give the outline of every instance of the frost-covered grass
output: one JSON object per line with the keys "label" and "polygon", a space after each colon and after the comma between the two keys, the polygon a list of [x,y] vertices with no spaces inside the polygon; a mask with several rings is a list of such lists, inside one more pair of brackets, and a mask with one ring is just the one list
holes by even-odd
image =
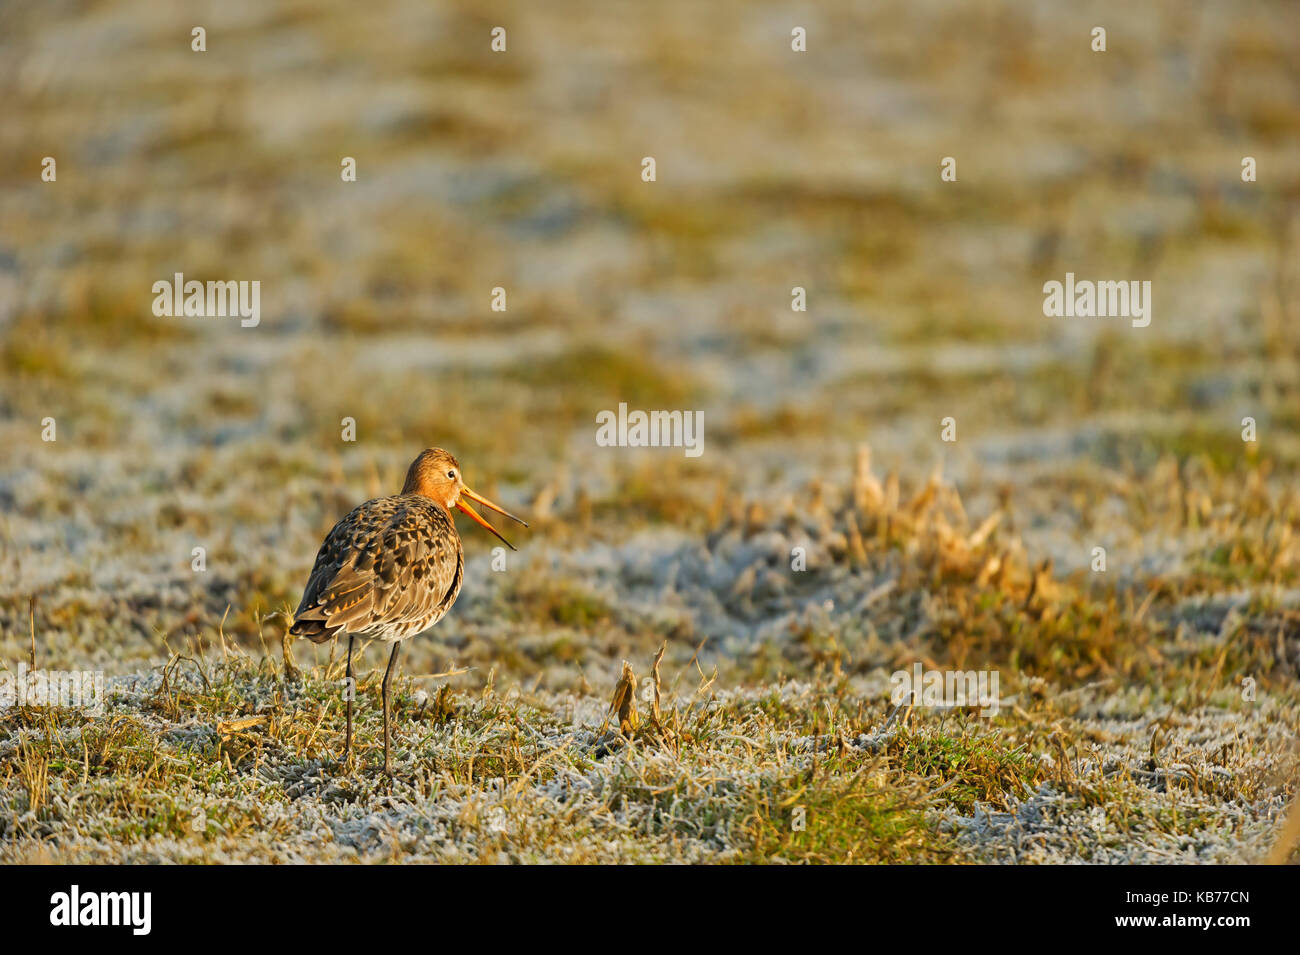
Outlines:
{"label": "frost-covered grass", "polygon": [[[361,665],[354,761],[340,765],[344,721],[338,648],[282,647],[283,617],[254,621],[266,639],[250,651],[221,624],[145,674],[111,678],[107,711],[91,718],[72,710],[19,708],[0,719],[0,847],[10,860],[489,861],[1253,861],[1265,856],[1294,787],[1300,704],[1289,648],[1296,637],[1293,609],[1197,602],[1153,586],[1142,608],[1103,589],[1079,587],[1017,562],[1014,541],[989,518],[970,528],[954,492],[931,482],[900,502],[863,460],[842,496],[828,486],[810,515],[807,579],[763,558],[792,526],[751,507],[734,526],[725,517],[701,546],[628,567],[607,554],[584,574],[523,576],[495,599],[470,602],[454,668],[430,675],[419,663],[406,671],[395,697],[394,778],[382,775],[379,667]],[[1001,677],[999,713],[893,705],[889,674],[917,660],[941,667],[996,669]],[[665,573],[677,578],[670,604],[687,617],[718,613],[719,649],[675,620],[649,616],[640,591]],[[614,662],[625,656],[641,683],[632,693],[640,717],[619,720]],[[717,561],[731,568],[726,600],[716,598]],[[854,595],[853,615],[826,609]],[[665,653],[655,679],[654,645]],[[1255,678],[1254,700],[1240,681]],[[857,536],[833,530],[847,520]],[[495,635],[476,633],[503,619]]]}
{"label": "frost-covered grass", "polygon": [[1,854],[4,861],[716,861],[720,862],[1249,861],[1265,853],[1282,806],[1277,774],[1295,728],[1295,714],[1270,701],[1248,712],[1223,699],[1192,708],[1157,707],[1095,693],[1030,695],[992,723],[961,711],[895,710],[863,681],[846,676],[722,691],[708,679],[662,695],[657,721],[643,699],[636,727],[613,728],[606,700],[595,696],[524,691],[426,694],[404,679],[396,695],[394,776],[383,776],[377,673],[359,685],[353,765],[338,763],[344,724],[336,686],[319,668],[287,681],[273,662],[234,655],[227,661],[174,662],[162,673],[113,680],[107,712],[91,720],[70,712],[21,710],[4,719]]}

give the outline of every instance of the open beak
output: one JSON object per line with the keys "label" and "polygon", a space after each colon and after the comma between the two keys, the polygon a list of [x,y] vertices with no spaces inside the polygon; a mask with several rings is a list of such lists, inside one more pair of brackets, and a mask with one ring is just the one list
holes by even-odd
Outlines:
{"label": "open beak", "polygon": [[505,538],[488,522],[465,501],[466,497],[527,527],[527,523],[499,506],[466,487],[462,487],[462,499],[455,504],[456,508],[464,513],[503,542],[513,551],[517,549]]}

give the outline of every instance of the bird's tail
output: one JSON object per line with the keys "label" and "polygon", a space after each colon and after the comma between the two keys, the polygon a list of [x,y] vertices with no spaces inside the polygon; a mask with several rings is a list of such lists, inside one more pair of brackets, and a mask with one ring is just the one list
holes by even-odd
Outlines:
{"label": "bird's tail", "polygon": [[310,610],[295,617],[294,621],[289,630],[290,635],[297,638],[306,638],[317,644],[327,642],[335,636],[338,628],[330,626],[324,616],[317,610]]}

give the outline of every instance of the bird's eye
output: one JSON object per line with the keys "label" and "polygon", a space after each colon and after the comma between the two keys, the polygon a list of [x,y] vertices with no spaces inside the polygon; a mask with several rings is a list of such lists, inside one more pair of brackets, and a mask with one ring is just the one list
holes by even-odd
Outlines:
{"label": "bird's eye", "polygon": [[453,470],[447,472],[447,478],[454,480],[456,476],[455,471]]}

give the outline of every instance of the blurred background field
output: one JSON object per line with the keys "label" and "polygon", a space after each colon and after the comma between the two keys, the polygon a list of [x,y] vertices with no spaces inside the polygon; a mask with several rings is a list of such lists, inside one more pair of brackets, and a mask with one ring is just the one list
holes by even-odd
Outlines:
{"label": "blurred background field", "polygon": [[[503,574],[490,570],[490,537],[463,527],[470,567],[457,608],[403,657],[412,679],[455,667],[454,690],[607,699],[626,657],[642,672],[666,641],[665,669],[740,699],[786,684],[831,688],[853,740],[880,731],[887,674],[898,666],[998,667],[1025,715],[968,731],[1024,764],[980,790],[999,813],[1024,799],[1077,799],[1081,814],[1186,797],[1159,851],[1219,859],[1260,852],[1294,784],[1300,669],[1300,498],[1300,16],[1289,2],[1189,3],[424,3],[53,3],[0,6],[0,657],[26,660],[32,627],[43,667],[94,668],[155,688],[170,654],[219,658],[222,638],[256,657],[278,643],[324,532],[360,500],[397,491],[409,460],[426,445],[452,449],[474,487],[533,520]],[[1042,284],[1065,275],[1153,282],[1153,322],[1044,318]],[[702,410],[705,454],[596,447],[595,414],[618,407]],[[189,279],[260,280],[262,324],[242,329],[237,319],[154,317],[151,284],[178,271]],[[945,850],[1007,860],[1007,832],[968,795],[946,806]],[[26,723],[9,718],[10,837],[51,838],[16,822],[35,796],[16,782]],[[1078,777],[1134,770],[1123,794],[1070,795],[1069,763]],[[1110,856],[1150,861],[1154,840],[1119,827]],[[975,757],[960,753],[898,772],[933,783]],[[1197,776],[1159,776],[1157,734]],[[1041,858],[1079,857],[1077,843],[1048,838]],[[765,715],[823,740],[835,727]],[[300,666],[324,665],[330,648],[297,647]],[[508,53],[491,53],[489,31],[507,27]],[[790,572],[791,548],[807,548],[809,572]],[[791,27],[807,28],[809,52],[790,51]],[[41,157],[57,158],[58,182],[40,182]],[[940,182],[941,157],[957,158],[958,182]],[[1108,53],[1089,50],[1092,27],[1108,29]],[[957,443],[939,441],[941,418],[957,418]],[[341,157],[357,158],[358,182],[340,181]],[[1241,182],[1242,156],[1258,160],[1259,182]],[[1107,573],[1090,573],[1093,546],[1107,548]],[[790,311],[791,287],[807,289],[808,312]],[[658,182],[641,181],[641,157],[656,157]],[[207,28],[207,53],[190,51],[193,26]],[[1242,417],[1258,421],[1259,442],[1241,441]],[[207,548],[207,572],[189,569],[194,546]],[[57,419],[58,442],[40,441],[44,417]],[[489,309],[494,286],[507,289],[508,311]],[[357,420],[357,442],[341,441],[342,418]],[[1264,702],[1240,699],[1248,676]],[[752,855],[777,855],[758,833]]]}

